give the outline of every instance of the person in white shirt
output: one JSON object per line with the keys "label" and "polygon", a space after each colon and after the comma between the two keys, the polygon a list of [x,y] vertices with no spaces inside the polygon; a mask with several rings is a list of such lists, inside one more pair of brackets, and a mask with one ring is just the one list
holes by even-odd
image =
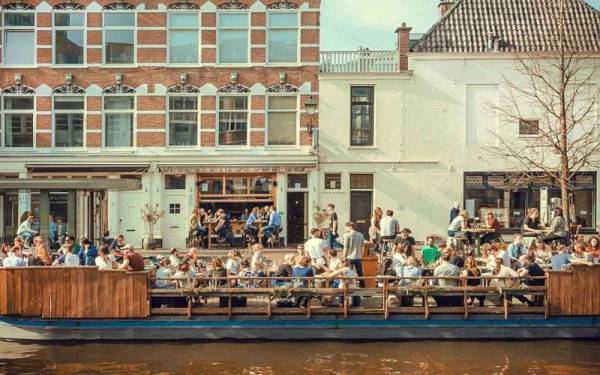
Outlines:
{"label": "person in white shirt", "polygon": [[170,252],[170,256],[169,258],[171,267],[173,268],[177,268],[181,262],[178,251],[176,248],[171,248]]}
{"label": "person in white shirt", "polygon": [[25,267],[26,263],[22,256],[22,252],[20,248],[14,246],[10,254],[10,255],[3,260],[2,265],[4,267]]}
{"label": "person in white shirt", "polygon": [[28,215],[27,219],[20,224],[17,231],[17,235],[25,240],[26,244],[29,244],[35,235],[36,233],[31,227],[34,221],[34,216],[32,215]]}
{"label": "person in white shirt", "polygon": [[316,273],[320,274],[328,270],[328,268],[326,264],[325,251],[328,251],[329,246],[325,240],[321,239],[319,235],[321,231],[318,229],[314,228],[310,230],[311,237],[304,245],[304,250],[306,254],[311,260],[312,265],[316,269]]}
{"label": "person in white shirt", "polygon": [[493,248],[496,258],[496,259],[501,258],[504,266],[511,268],[511,261],[509,253],[505,250],[501,248],[499,248],[494,245],[492,248]]}
{"label": "person in white shirt", "polygon": [[99,254],[95,259],[95,263],[99,270],[109,270],[114,269],[114,261],[115,260],[111,259],[110,252],[108,246],[101,246],[99,250]]}
{"label": "person in white shirt", "polygon": [[64,248],[65,252],[64,261],[64,266],[72,266],[70,267],[76,266],[80,266],[80,257],[77,255],[73,254],[73,246],[71,245],[66,245]]}
{"label": "person in white shirt", "polygon": [[254,252],[251,261],[251,266],[252,270],[256,270],[260,266],[264,266],[266,262],[266,259],[263,254],[264,247],[262,244],[258,243],[252,246],[253,252]]}
{"label": "person in white shirt", "polygon": [[399,232],[400,234],[400,228],[398,220],[393,217],[394,214],[392,210],[386,210],[386,215],[380,219],[380,234],[382,239],[394,239]]}
{"label": "person in white shirt", "polygon": [[169,258],[165,258],[160,261],[160,265],[156,272],[156,279],[155,284],[156,288],[167,288],[169,285],[169,278],[171,278],[173,271],[170,260]]}

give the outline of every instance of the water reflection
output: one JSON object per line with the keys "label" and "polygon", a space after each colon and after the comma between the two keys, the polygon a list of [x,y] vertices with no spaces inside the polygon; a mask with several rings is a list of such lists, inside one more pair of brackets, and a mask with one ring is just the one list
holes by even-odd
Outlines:
{"label": "water reflection", "polygon": [[600,373],[600,357],[597,352],[599,343],[591,341],[555,341],[549,342],[481,342],[339,343],[316,342],[306,343],[177,343],[173,344],[143,343],[128,344],[120,343],[92,344],[46,345],[8,342],[0,342],[0,374],[39,374],[229,374],[261,375],[284,374],[288,375],[303,374],[335,375],[354,374],[376,375],[409,374],[421,375],[436,374],[561,374],[586,375]]}

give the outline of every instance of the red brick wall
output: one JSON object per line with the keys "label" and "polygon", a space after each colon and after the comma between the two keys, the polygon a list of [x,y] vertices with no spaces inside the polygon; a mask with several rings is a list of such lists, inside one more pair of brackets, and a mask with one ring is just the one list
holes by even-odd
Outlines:
{"label": "red brick wall", "polygon": [[[138,147],[161,147],[165,145],[167,104],[164,96],[158,95],[160,86],[169,87],[178,83],[180,74],[186,72],[192,85],[200,87],[210,83],[218,88],[228,84],[232,71],[239,74],[239,83],[248,87],[258,84],[268,87],[279,82],[279,72],[287,72],[287,83],[300,86],[309,81],[313,92],[318,92],[318,72],[319,50],[315,47],[301,47],[301,60],[312,65],[276,67],[242,65],[238,67],[216,66],[216,50],[214,46],[217,42],[216,13],[201,13],[201,62],[210,66],[176,67],[165,66],[167,50],[167,29],[155,30],[167,26],[166,12],[151,12],[137,11],[137,63],[143,65],[136,67],[98,66],[102,61],[103,48],[86,48],[86,59],[88,67],[58,68],[51,67],[53,48],[37,48],[38,68],[5,68],[0,65],[0,88],[14,84],[14,74],[22,74],[24,84],[35,88],[44,84],[52,89],[64,83],[64,74],[72,73],[75,83],[85,88],[95,85],[102,88],[115,84],[115,73],[123,74],[123,83],[135,88],[146,84],[147,90],[138,93],[136,101],[136,128],[142,130],[134,135]],[[86,130],[86,141],[88,148],[100,147],[102,142],[102,102],[100,96],[86,96]],[[204,130],[199,133],[201,147],[215,146],[216,108],[216,97],[204,94],[200,99],[200,115],[199,128]],[[250,104],[249,128],[251,145],[263,147],[265,138],[265,96],[252,94]],[[49,112],[36,114],[36,147],[50,147],[52,123],[51,109],[51,96],[39,96],[36,100],[36,111]],[[319,45],[319,30],[313,28],[319,26],[319,12],[301,11],[300,18],[303,26],[311,27],[300,31],[300,43],[306,45]],[[250,30],[250,46],[250,61],[254,64],[264,64],[265,57],[266,30]],[[180,0],[130,0],[133,5],[144,3],[147,10],[156,10],[161,3],[167,5]],[[52,44],[52,30],[37,29],[36,33],[38,46],[48,46]],[[87,46],[102,46],[102,32],[98,30],[87,30]],[[37,28],[48,28],[52,26],[52,12],[39,12],[37,16]],[[87,16],[87,27],[102,28],[102,14],[89,12]],[[256,27],[266,27],[266,13],[251,12],[251,26]],[[291,0],[299,5],[307,1],[312,9],[320,8],[320,0]],[[310,136],[304,131],[301,136],[301,145],[311,145]],[[101,7],[115,0],[97,0]],[[193,0],[194,5],[202,6],[207,0]],[[305,114],[301,116],[301,127],[306,125],[307,120]],[[48,0],[51,7],[64,0]],[[38,5],[42,0],[28,0],[28,4]],[[241,0],[250,7],[255,0]],[[77,0],[85,6],[93,0]],[[14,1],[10,0],[0,0],[0,4],[4,5]],[[227,0],[212,0],[217,6]],[[256,0],[268,4],[276,0]],[[318,126],[316,118],[312,121],[314,128]],[[139,48],[140,45],[151,45],[151,48]],[[300,99],[303,104],[307,96]],[[300,111],[305,111],[302,104]]]}

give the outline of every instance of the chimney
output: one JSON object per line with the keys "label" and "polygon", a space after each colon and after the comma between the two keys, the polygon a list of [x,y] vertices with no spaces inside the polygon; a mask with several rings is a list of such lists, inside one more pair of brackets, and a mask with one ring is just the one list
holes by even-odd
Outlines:
{"label": "chimney", "polygon": [[397,47],[399,54],[399,67],[400,71],[408,70],[408,54],[410,46],[410,32],[412,28],[406,26],[406,23],[402,23],[402,26],[397,28],[395,32],[397,35]]}
{"label": "chimney", "polygon": [[454,4],[454,0],[440,0],[440,2],[438,6],[440,19],[441,18],[450,10],[450,9]]}

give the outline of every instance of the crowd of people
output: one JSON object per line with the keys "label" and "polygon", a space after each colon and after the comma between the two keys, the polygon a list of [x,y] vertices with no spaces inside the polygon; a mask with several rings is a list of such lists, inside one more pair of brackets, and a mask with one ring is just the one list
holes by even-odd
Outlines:
{"label": "crowd of people", "polygon": [[[419,251],[410,229],[401,227],[392,210],[375,209],[369,230],[369,246],[365,246],[367,241],[354,222],[347,222],[340,237],[338,219],[334,203],[327,207],[329,222],[328,229],[312,229],[308,240],[297,248],[295,253],[286,255],[280,266],[266,258],[261,237],[272,235],[281,226],[281,219],[275,207],[255,208],[244,214],[246,233],[253,239],[250,253],[231,248],[227,257],[218,257],[208,260],[200,256],[198,248],[192,247],[182,256],[178,249],[171,249],[169,256],[144,259],[120,234],[113,238],[106,232],[99,247],[85,237],[76,242],[74,236],[66,235],[59,249],[54,254],[42,236],[30,228],[34,218],[30,215],[23,221],[12,244],[1,245],[0,260],[3,267],[47,266],[97,266],[100,270],[119,269],[131,271],[150,270],[155,276],[155,288],[181,287],[198,284],[202,280],[223,285],[231,279],[236,287],[275,286],[307,286],[310,278],[317,277],[309,283],[337,288],[344,287],[350,282],[357,287],[364,287],[363,259],[365,248],[378,256],[378,280],[388,277],[402,287],[425,282],[421,278],[425,276],[434,278],[432,282],[440,287],[448,287],[466,284],[472,286],[481,285],[483,275],[497,286],[543,285],[546,270],[563,270],[573,264],[600,264],[600,238],[594,235],[586,242],[580,239],[569,245],[563,239],[566,225],[560,208],[556,208],[551,224],[546,228],[540,220],[538,209],[530,209],[524,221],[522,233],[516,234],[510,243],[504,243],[499,232],[499,223],[492,213],[486,216],[484,226],[492,230],[483,237],[480,251],[468,241],[462,249],[453,239],[471,225],[468,213],[456,204],[451,208],[447,242],[434,235],[427,236]],[[206,223],[213,222],[216,235],[227,237],[224,233],[230,226],[229,216],[220,208],[213,217],[201,208],[194,211],[189,223],[196,236],[208,236]],[[452,306],[462,304],[462,299],[442,296],[435,299],[439,306]],[[299,297],[291,305],[302,306],[309,302]],[[523,303],[534,304],[541,302],[518,296]],[[404,305],[413,304],[410,298],[402,297],[399,302]],[[265,223],[261,230],[255,225],[259,220]]]}
{"label": "crowd of people", "polygon": [[[231,216],[222,208],[217,209],[214,214],[200,207],[193,210],[192,214],[188,220],[190,231],[190,242],[196,245],[201,245],[210,235],[216,234],[218,243],[226,245],[230,247],[234,245],[234,237],[231,224]],[[245,209],[239,219],[244,222],[244,237],[251,243],[261,243],[265,245],[270,241],[274,241],[274,237],[278,236],[281,226],[281,217],[275,206],[266,206],[261,208],[257,206],[252,208],[251,210]],[[259,229],[257,225],[260,222],[266,224]],[[212,233],[208,233],[210,229]]]}

